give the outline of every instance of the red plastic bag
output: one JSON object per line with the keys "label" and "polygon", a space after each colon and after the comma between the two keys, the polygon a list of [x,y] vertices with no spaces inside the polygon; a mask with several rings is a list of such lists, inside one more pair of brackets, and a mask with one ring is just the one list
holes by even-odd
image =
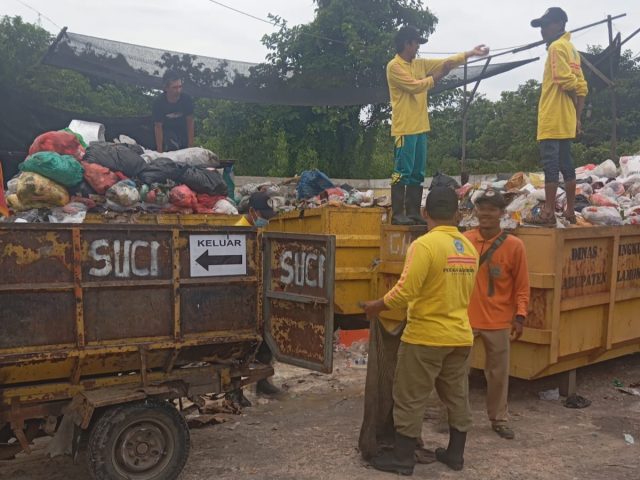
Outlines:
{"label": "red plastic bag", "polygon": [[98,194],[103,195],[112,186],[121,180],[116,173],[112,172],[107,168],[99,164],[96,163],[80,162],[84,168],[84,178]]}
{"label": "red plastic bag", "polygon": [[[197,201],[200,208],[212,210],[218,202],[218,201],[227,197],[218,195],[201,194],[197,194]],[[204,213],[209,213],[207,212],[201,212]]]}
{"label": "red plastic bag", "polygon": [[85,150],[80,143],[77,137],[71,133],[63,131],[52,131],[39,135],[34,141],[29,150],[29,155],[42,151],[52,151],[62,155],[70,155],[78,160],[82,160],[85,154]]}
{"label": "red plastic bag", "polygon": [[196,209],[198,205],[196,194],[186,185],[179,185],[171,189],[169,196],[170,202],[174,205],[178,207]]}

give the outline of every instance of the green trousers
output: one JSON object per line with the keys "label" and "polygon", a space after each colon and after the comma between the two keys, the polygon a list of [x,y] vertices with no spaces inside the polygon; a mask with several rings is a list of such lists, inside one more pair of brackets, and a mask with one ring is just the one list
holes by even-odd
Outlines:
{"label": "green trousers", "polygon": [[469,402],[467,366],[471,347],[437,347],[418,345],[401,342],[399,349],[393,389],[394,405],[393,416],[396,431],[408,437],[415,438],[421,437],[423,417],[429,401],[429,397],[434,388],[447,409],[450,426],[462,432],[467,432],[472,427],[472,416]]}

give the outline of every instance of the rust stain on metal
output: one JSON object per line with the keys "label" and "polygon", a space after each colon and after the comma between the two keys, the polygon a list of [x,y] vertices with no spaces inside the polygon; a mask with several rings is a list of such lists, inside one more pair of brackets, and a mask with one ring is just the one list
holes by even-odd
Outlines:
{"label": "rust stain on metal", "polygon": [[65,258],[67,250],[72,246],[67,242],[60,241],[59,235],[55,232],[46,232],[37,244],[42,245],[37,248],[30,248],[23,246],[25,244],[10,243],[6,244],[3,251],[3,256],[9,257],[14,256],[17,265],[28,265],[38,261],[44,257],[54,257]]}

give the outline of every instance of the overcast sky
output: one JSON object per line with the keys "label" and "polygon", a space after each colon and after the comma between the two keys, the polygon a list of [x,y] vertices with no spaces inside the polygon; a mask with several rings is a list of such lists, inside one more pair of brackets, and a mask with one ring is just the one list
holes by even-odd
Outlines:
{"label": "overcast sky", "polygon": [[[19,15],[29,22],[40,22],[41,26],[55,34],[65,25],[73,32],[136,44],[208,56],[251,62],[262,62],[267,51],[260,42],[262,35],[275,31],[272,26],[224,8],[207,0],[104,0],[100,2],[81,0],[0,0],[0,15]],[[561,6],[569,16],[568,30],[606,18],[608,14],[615,15],[626,13],[626,17],[614,22],[614,33],[621,32],[623,40],[640,26],[640,0],[564,0],[553,3],[545,1],[487,0],[483,2],[437,0],[424,2],[439,19],[435,32],[424,47],[422,56],[436,56],[431,52],[451,52],[464,50],[482,42],[493,48],[516,46],[539,40],[539,30],[529,27],[530,20],[539,16],[550,6]],[[286,19],[290,25],[310,22],[315,14],[312,0],[221,0],[221,2],[266,20],[268,13],[276,14]],[[540,47],[517,55],[506,55],[501,58],[507,61],[540,56],[542,60],[480,83],[479,91],[491,98],[497,98],[501,91],[514,89],[529,78],[541,79],[545,49]],[[606,24],[575,34],[574,43],[581,50],[589,45],[606,43],[608,39]],[[640,56],[640,33],[624,46]]]}

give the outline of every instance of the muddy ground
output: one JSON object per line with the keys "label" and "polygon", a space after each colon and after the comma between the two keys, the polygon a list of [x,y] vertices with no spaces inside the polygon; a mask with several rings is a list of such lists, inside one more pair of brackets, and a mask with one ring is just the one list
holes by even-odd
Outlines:
{"label": "muddy ground", "polygon": [[[510,409],[517,438],[511,441],[501,439],[492,432],[485,416],[483,400],[484,386],[481,376],[473,376],[471,392],[475,426],[469,437],[464,472],[451,472],[441,464],[418,465],[413,478],[429,478],[482,480],[519,479],[590,480],[594,479],[621,480],[640,479],[640,397],[621,393],[614,385],[614,379],[626,385],[640,382],[640,355],[635,355],[578,370],[578,392],[592,401],[592,406],[581,410],[564,408],[561,401],[543,401],[538,398],[537,392],[556,387],[553,378],[530,382],[511,380]],[[370,480],[396,477],[365,467],[356,448],[362,412],[365,367],[355,365],[350,352],[338,352],[332,375],[321,375],[285,366],[277,366],[276,382],[289,389],[282,400],[266,400],[250,395],[255,405],[239,415],[227,415],[227,423],[191,430],[191,454],[181,480],[228,479],[291,480]],[[75,465],[67,458],[45,459],[40,441],[38,450],[30,456],[20,455],[16,460],[0,462],[0,479],[25,480],[77,480],[89,478],[84,464]],[[448,435],[435,432],[432,422],[425,422],[423,432],[426,448],[445,445]],[[625,442],[624,433],[633,436],[635,444]]]}

